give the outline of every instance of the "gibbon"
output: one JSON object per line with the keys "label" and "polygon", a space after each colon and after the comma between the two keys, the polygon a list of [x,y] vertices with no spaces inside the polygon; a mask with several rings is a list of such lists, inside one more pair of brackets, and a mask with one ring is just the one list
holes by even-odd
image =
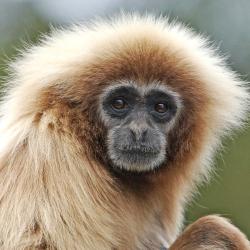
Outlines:
{"label": "gibbon", "polygon": [[213,155],[220,146],[221,138],[235,128],[240,128],[247,114],[249,96],[244,82],[225,65],[224,59],[218,56],[207,40],[181,24],[150,16],[125,15],[108,21],[98,21],[86,26],[80,24],[64,30],[55,30],[37,45],[29,48],[10,65],[10,76],[6,83],[6,93],[1,105],[0,136],[0,249],[8,250],[17,249],[99,250],[190,249],[250,249],[250,245],[244,234],[225,219],[214,215],[201,218],[181,233],[185,206],[190,200],[198,184],[209,177]]}

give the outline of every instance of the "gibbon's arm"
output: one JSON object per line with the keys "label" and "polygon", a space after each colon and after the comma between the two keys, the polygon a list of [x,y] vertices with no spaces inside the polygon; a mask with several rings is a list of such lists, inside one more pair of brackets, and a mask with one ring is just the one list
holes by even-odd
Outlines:
{"label": "gibbon's arm", "polygon": [[187,228],[177,239],[168,250],[199,250],[197,249],[206,250],[225,250],[223,249],[232,250],[246,250],[250,249],[250,244],[245,235],[237,228],[233,225],[227,220],[221,217],[214,215],[209,215],[211,216],[206,216],[199,219],[195,222],[187,227]]}

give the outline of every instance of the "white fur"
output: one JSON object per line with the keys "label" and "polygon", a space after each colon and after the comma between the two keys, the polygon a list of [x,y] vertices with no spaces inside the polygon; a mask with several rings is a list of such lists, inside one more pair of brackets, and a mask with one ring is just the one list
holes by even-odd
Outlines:
{"label": "white fur", "polygon": [[[61,142],[59,138],[51,138],[43,125],[37,131],[32,122],[37,112],[36,108],[37,97],[41,91],[49,86],[58,85],[63,89],[69,84],[67,80],[78,73],[79,68],[83,68],[97,58],[109,57],[108,50],[114,47],[118,50],[131,41],[145,37],[149,37],[160,44],[166,46],[180,55],[191,65],[196,75],[204,84],[210,97],[213,101],[207,119],[211,120],[209,133],[203,146],[201,154],[195,159],[194,163],[200,166],[193,175],[194,179],[207,175],[211,158],[220,141],[221,136],[234,128],[240,127],[248,109],[248,95],[244,82],[233,72],[225,66],[223,58],[219,57],[214,50],[203,37],[194,33],[188,28],[178,23],[170,23],[163,19],[156,19],[151,16],[141,17],[134,15],[120,17],[107,22],[99,21],[87,26],[77,25],[67,30],[55,30],[39,44],[26,50],[17,60],[10,65],[11,76],[7,84],[8,90],[1,107],[0,134],[0,198],[0,241],[3,240],[5,249],[23,249],[30,244],[31,238],[22,239],[28,227],[32,224],[34,217],[38,221],[42,221],[44,233],[46,239],[52,238],[52,242],[57,244],[60,249],[87,249],[109,249],[109,242],[120,242],[115,237],[115,231],[112,227],[112,216],[106,211],[102,216],[99,209],[93,209],[98,204],[84,186],[76,192],[80,196],[78,205],[81,224],[73,225],[74,219],[71,226],[83,231],[89,229],[83,237],[79,237],[72,231],[73,238],[71,239],[69,234],[64,235],[64,224],[57,221],[49,221],[54,212],[46,198],[46,193],[39,184],[40,178],[36,178],[41,170],[41,162],[48,157],[55,148],[60,146],[65,150],[56,156],[60,157],[66,152],[65,161],[79,178],[76,183],[71,179],[72,193],[77,188],[82,176],[91,180],[92,173],[81,167],[74,156],[75,150],[73,143],[65,141]],[[182,221],[183,207],[178,207],[177,216],[173,230],[168,234],[169,244],[175,239]],[[18,150],[29,137],[30,149],[26,153],[32,156],[26,161],[21,157],[16,157]],[[91,236],[90,230],[103,232],[106,236],[99,241]],[[55,176],[61,172],[56,172],[56,167],[61,168],[56,161],[49,164],[47,171],[53,170]],[[42,120],[46,125],[46,120],[54,120],[53,115],[49,112]],[[31,184],[27,187],[35,192],[25,193],[29,180]],[[20,173],[26,177],[18,183]],[[180,197],[180,205],[186,197]],[[19,164],[20,168],[15,166],[11,163]],[[67,200],[63,200],[63,204],[68,204]],[[101,224],[95,223],[98,219]],[[23,166],[28,168],[20,170]],[[186,187],[185,191],[192,188]],[[50,236],[48,232],[54,232]],[[42,214],[37,215],[38,211]]]}

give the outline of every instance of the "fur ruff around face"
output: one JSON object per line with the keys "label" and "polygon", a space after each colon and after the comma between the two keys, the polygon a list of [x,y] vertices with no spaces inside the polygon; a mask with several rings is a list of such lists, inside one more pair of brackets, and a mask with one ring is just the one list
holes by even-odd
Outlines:
{"label": "fur ruff around face", "polygon": [[[8,89],[1,106],[0,135],[0,249],[107,249],[151,249],[158,249],[163,245],[171,244],[176,238],[181,229],[185,204],[191,197],[197,184],[208,177],[213,156],[221,141],[221,137],[233,129],[241,126],[246,113],[248,95],[243,83],[235,73],[226,67],[223,59],[217,55],[205,39],[179,23],[170,23],[163,19],[156,19],[150,16],[142,17],[134,15],[116,18],[111,21],[98,21],[88,26],[77,25],[67,30],[54,31],[37,45],[26,50],[10,67],[11,74],[7,85]],[[168,138],[167,163],[157,170],[147,174],[115,173],[111,170],[107,152],[107,129],[102,122],[98,109],[98,101],[105,89],[114,83],[125,80],[135,81],[140,85],[148,85],[156,80],[181,96],[182,111]]]}

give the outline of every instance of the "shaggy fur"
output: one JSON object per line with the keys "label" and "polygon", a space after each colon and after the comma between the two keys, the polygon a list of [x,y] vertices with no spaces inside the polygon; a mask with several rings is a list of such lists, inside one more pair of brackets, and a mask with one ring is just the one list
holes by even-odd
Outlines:
{"label": "shaggy fur", "polygon": [[[233,129],[241,126],[247,107],[247,93],[243,82],[230,70],[224,65],[224,60],[216,55],[205,39],[195,34],[189,29],[177,23],[171,24],[164,20],[151,17],[125,16],[110,22],[97,22],[88,26],[76,26],[69,30],[55,31],[38,45],[29,49],[11,65],[11,77],[8,83],[9,89],[2,103],[0,129],[0,249],[159,249],[162,245],[171,245],[180,232],[185,204],[190,198],[197,183],[208,176],[212,157],[220,143],[221,137]],[[98,100],[108,86],[120,80],[136,81],[140,85],[147,85],[155,81],[160,82],[178,94],[182,101],[182,112],[168,139],[168,162],[158,170],[147,174],[115,173],[110,169],[107,157],[106,139],[107,131],[101,120],[98,110]],[[244,237],[239,237],[239,241],[248,242]]]}

